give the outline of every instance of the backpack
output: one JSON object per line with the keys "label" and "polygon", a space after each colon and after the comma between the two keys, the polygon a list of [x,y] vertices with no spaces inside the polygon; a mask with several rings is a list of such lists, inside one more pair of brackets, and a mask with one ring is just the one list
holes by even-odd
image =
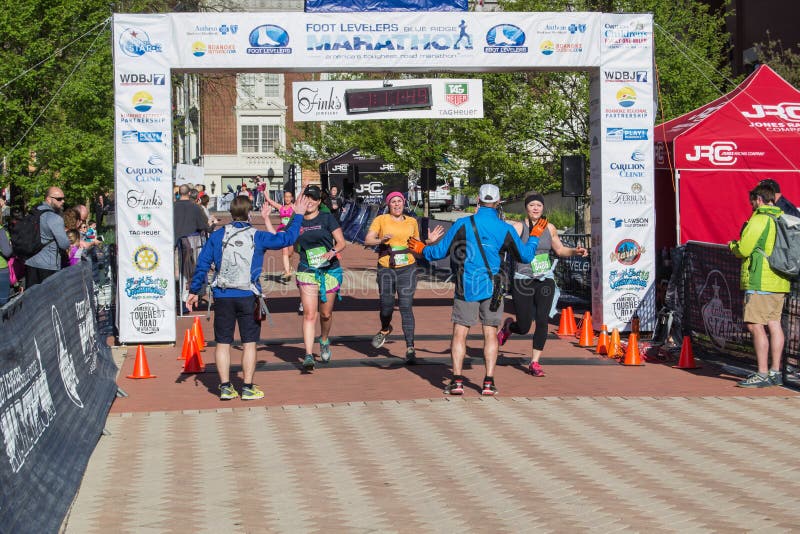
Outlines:
{"label": "backpack", "polygon": [[54,210],[48,209],[41,210],[36,207],[28,215],[17,221],[13,228],[10,228],[10,236],[14,255],[24,260],[32,257],[39,253],[45,246],[55,239],[43,242],[41,236],[41,223],[40,219],[45,212],[51,212]]}
{"label": "backpack", "polygon": [[762,249],[758,249],[767,260],[769,265],[772,270],[787,277],[794,277],[800,274],[800,218],[784,214],[777,217],[769,215],[774,221],[776,226],[776,235],[774,247],[772,252],[768,257]]}
{"label": "backpack", "polygon": [[211,286],[223,289],[230,289],[253,290],[250,279],[251,275],[251,264],[255,247],[254,240],[256,229],[251,226],[239,229],[231,224],[225,226],[222,244],[222,259],[217,274]]}

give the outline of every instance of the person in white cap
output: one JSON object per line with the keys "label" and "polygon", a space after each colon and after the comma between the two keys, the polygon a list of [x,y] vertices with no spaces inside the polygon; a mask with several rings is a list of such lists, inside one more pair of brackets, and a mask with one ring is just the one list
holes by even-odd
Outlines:
{"label": "person in white cap", "polygon": [[464,391],[463,363],[466,352],[466,340],[470,327],[476,323],[481,322],[484,338],[484,354],[486,373],[480,390],[482,395],[490,396],[498,394],[493,377],[498,351],[497,329],[502,320],[503,306],[495,307],[491,303],[495,287],[494,279],[502,267],[501,257],[507,252],[519,262],[530,263],[534,258],[540,236],[548,224],[544,217],[530,229],[529,239],[524,244],[514,228],[499,217],[497,210],[500,203],[500,190],[495,184],[485,184],[480,187],[478,209],[474,216],[458,219],[441,240],[433,245],[427,246],[413,236],[408,242],[409,249],[430,261],[439,260],[449,255],[455,272],[455,289],[452,315],[453,329],[451,348],[453,375],[451,382],[443,389],[445,394],[462,395]]}

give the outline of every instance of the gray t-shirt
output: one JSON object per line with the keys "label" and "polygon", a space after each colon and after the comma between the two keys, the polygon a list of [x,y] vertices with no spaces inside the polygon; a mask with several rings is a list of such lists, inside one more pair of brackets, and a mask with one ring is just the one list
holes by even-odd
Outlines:
{"label": "gray t-shirt", "polygon": [[47,210],[40,216],[40,235],[42,242],[47,244],[38,253],[25,261],[26,266],[42,269],[51,270],[60,270],[61,266],[61,250],[67,250],[70,244],[66,232],[64,222],[62,216],[54,212],[48,204],[44,203],[35,208],[39,210]]}

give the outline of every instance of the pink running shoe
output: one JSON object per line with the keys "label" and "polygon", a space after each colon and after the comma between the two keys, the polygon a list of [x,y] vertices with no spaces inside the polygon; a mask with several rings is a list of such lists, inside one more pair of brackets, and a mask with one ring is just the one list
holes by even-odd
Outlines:
{"label": "pink running shoe", "polygon": [[532,362],[529,364],[528,369],[531,375],[535,377],[544,377],[545,374],[541,365],[537,362]]}
{"label": "pink running shoe", "polygon": [[510,330],[510,326],[513,322],[512,318],[508,317],[504,322],[502,326],[498,331],[497,335],[499,346],[503,346],[511,334]]}

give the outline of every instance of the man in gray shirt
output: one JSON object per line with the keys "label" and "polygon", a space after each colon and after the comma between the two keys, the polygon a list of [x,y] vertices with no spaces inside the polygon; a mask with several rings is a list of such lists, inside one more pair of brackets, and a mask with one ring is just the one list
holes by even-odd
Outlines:
{"label": "man in gray shirt", "polygon": [[26,269],[26,287],[30,287],[43,281],[61,268],[61,251],[69,249],[69,241],[65,231],[64,221],[61,215],[64,204],[64,193],[59,187],[50,187],[42,204],[37,206],[37,210],[43,211],[40,217],[40,237],[45,246],[36,254],[25,261]]}

